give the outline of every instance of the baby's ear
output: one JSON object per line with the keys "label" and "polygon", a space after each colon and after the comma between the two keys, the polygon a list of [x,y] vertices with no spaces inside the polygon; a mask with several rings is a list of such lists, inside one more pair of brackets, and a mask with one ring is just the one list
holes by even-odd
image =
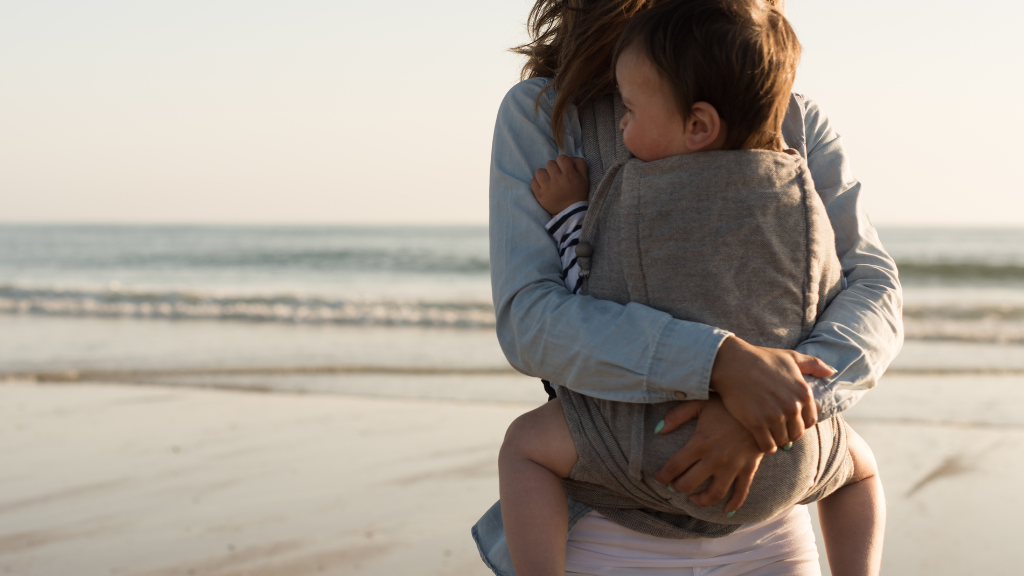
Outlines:
{"label": "baby's ear", "polygon": [[706,102],[697,102],[692,107],[685,124],[686,128],[685,143],[690,150],[695,152],[703,150],[716,149],[721,146],[721,142],[724,138],[725,126],[714,106]]}

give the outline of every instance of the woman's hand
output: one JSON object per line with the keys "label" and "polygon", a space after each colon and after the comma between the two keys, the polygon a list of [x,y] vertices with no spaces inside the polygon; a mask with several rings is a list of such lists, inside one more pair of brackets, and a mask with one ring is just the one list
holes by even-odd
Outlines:
{"label": "woman's hand", "polygon": [[731,335],[721,344],[713,366],[710,380],[711,388],[721,396],[727,409],[754,437],[762,452],[773,453],[779,448],[799,439],[806,428],[817,423],[817,408],[811,391],[802,375],[806,374],[821,378],[832,376],[836,371],[819,359],[795,351],[754,346]]}
{"label": "woman's hand", "polygon": [[[735,487],[733,495],[726,507],[726,512],[732,512],[740,508],[747,496],[755,473],[763,456],[751,433],[731,415],[719,397],[713,395],[710,400],[683,402],[668,411],[664,419],[664,425],[658,433],[665,434],[694,418],[699,419],[693,435],[679,451],[675,453],[655,476],[657,481],[676,490],[691,494],[690,501],[700,506],[710,506],[723,499],[731,487]],[[713,479],[705,490],[696,494],[691,493],[709,478]]]}

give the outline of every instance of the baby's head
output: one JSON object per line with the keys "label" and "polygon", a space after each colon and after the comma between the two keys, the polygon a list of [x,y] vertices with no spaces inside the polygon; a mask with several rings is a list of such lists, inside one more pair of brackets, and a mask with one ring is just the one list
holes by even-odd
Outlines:
{"label": "baby's head", "polygon": [[667,0],[637,15],[626,27],[615,51],[614,64],[617,81],[627,111],[620,125],[626,147],[640,160],[651,161],[691,152],[711,150],[766,149],[781,151],[781,128],[800,55],[800,44],[785,17],[763,0]]}

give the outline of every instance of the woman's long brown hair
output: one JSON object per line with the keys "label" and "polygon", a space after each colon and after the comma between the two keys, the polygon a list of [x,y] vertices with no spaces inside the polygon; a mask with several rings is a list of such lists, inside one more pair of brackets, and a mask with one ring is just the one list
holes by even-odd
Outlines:
{"label": "woman's long brown hair", "polygon": [[611,65],[614,48],[625,25],[633,15],[654,3],[658,0],[537,0],[529,15],[527,25],[531,41],[511,50],[528,58],[521,72],[522,79],[541,77],[553,78],[548,88],[557,90],[553,106],[551,126],[555,140],[560,147],[564,146],[563,115],[569,105],[581,106],[600,96],[612,93],[615,89],[615,80]]}

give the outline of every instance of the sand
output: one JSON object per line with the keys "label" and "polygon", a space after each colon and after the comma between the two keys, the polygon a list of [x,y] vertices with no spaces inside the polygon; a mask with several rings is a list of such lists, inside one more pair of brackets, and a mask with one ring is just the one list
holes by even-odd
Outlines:
{"label": "sand", "polygon": [[[347,395],[273,394],[146,385],[89,383],[42,385],[9,382],[0,391],[0,574],[53,576],[124,575],[487,575],[469,535],[469,527],[497,497],[496,457],[504,429],[535,401],[373,398]],[[1024,376],[890,376],[849,413],[849,420],[876,450],[890,504],[884,573],[904,575],[1018,574],[1024,473]],[[537,385],[527,378],[496,379],[495,389]],[[348,390],[368,390],[367,385],[350,385]]]}
{"label": "sand", "polygon": [[96,384],[65,386],[0,385],[0,557],[0,573],[24,575],[247,575],[254,576],[317,574],[487,574],[470,537],[468,528],[496,499],[496,456],[506,425],[526,408],[519,406],[248,393]]}

